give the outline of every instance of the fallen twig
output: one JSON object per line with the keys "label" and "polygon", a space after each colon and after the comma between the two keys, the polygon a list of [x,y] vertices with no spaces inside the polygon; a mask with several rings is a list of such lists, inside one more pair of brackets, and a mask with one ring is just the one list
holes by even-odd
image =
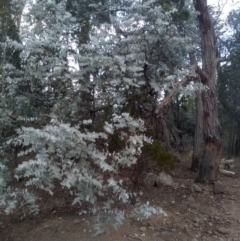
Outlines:
{"label": "fallen twig", "polygon": [[141,241],[144,241],[142,238],[134,235],[126,235],[126,237],[129,237],[133,239],[137,239]]}

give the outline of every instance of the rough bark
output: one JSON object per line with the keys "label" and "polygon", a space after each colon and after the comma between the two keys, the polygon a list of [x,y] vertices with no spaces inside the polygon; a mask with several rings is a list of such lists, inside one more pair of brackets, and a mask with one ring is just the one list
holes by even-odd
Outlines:
{"label": "rough bark", "polygon": [[[203,109],[202,92],[200,88],[196,91],[196,96],[195,100],[196,106],[196,125],[194,137],[194,143],[192,159],[192,164],[191,169],[194,171],[198,171],[199,165],[202,157],[203,151],[203,124]],[[196,72],[196,73],[198,77],[197,81],[200,82],[204,82],[201,80],[207,80],[206,74],[201,70],[202,71],[199,71],[200,67],[197,64],[197,62],[194,53],[190,53],[189,58],[190,56],[190,60],[191,66],[195,66],[196,67],[192,70]],[[201,78],[198,76],[202,76]]]}
{"label": "rough bark", "polygon": [[194,137],[194,143],[192,159],[192,164],[191,169],[194,171],[198,171],[199,165],[200,164],[203,152],[203,120],[203,109],[202,94],[200,89],[196,91],[196,127]]}
{"label": "rough bark", "polygon": [[170,138],[169,132],[165,119],[163,117],[163,113],[161,113],[160,112],[159,117],[160,115],[159,122],[161,129],[161,140],[163,140],[166,148],[168,149],[166,150],[170,150],[171,149]]}
{"label": "rough bark", "polygon": [[[201,35],[202,51],[202,72],[198,71],[203,84],[205,84],[208,88],[202,91],[201,98],[202,96],[202,108],[198,114],[202,115],[202,119],[198,118],[198,122],[202,122],[203,125],[204,151],[203,157],[200,162],[199,171],[197,178],[197,181],[202,182],[214,182],[219,166],[221,155],[222,147],[220,137],[221,139],[221,130],[218,118],[218,113],[217,82],[216,69],[217,71],[217,59],[215,38],[214,31],[208,9],[206,0],[195,0],[195,6],[196,10],[200,13],[198,17]],[[201,123],[197,123],[198,127]]]}

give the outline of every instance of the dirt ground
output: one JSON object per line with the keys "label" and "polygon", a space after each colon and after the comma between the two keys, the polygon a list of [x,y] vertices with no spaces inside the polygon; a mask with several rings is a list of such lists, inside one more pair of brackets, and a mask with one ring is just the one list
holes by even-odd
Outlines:
{"label": "dirt ground", "polygon": [[[149,202],[156,207],[161,207],[168,215],[154,215],[143,221],[138,221],[134,219],[126,219],[121,227],[116,230],[110,227],[106,227],[106,231],[100,234],[96,234],[91,225],[92,217],[87,215],[83,216],[78,215],[79,209],[66,204],[63,199],[47,200],[48,206],[47,211],[36,217],[30,217],[22,219],[12,216],[7,218],[3,216],[0,217],[0,241],[65,241],[69,240],[74,241],[92,241],[96,240],[103,241],[129,241],[133,240],[148,241],[207,241],[226,241],[240,241],[240,170],[239,165],[233,171],[237,172],[234,177],[230,177],[219,174],[218,181],[214,184],[194,184],[196,173],[191,172],[186,164],[180,164],[172,175],[173,179],[176,184],[172,187],[161,186],[148,188],[143,186],[140,187],[143,193],[137,200],[137,204]],[[133,208],[130,204],[124,208],[128,212]]]}

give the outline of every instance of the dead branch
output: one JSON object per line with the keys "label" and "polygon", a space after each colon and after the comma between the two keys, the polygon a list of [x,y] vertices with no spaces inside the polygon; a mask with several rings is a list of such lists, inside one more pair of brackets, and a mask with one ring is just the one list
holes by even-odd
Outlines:
{"label": "dead branch", "polygon": [[183,79],[184,80],[178,82],[173,88],[172,90],[168,95],[160,104],[156,109],[155,114],[157,114],[157,115],[165,109],[167,108],[174,98],[178,92],[181,86],[182,87],[186,87],[190,82],[191,80],[192,82],[192,78],[189,78],[187,75],[187,77]]}

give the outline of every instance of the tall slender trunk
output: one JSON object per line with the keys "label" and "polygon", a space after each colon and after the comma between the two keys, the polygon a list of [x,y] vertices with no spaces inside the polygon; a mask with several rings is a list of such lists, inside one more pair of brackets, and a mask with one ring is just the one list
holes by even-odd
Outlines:
{"label": "tall slender trunk", "polygon": [[237,125],[236,130],[237,136],[235,146],[235,156],[239,156],[240,154],[240,125],[238,121],[236,124]]}
{"label": "tall slender trunk", "polygon": [[[216,71],[217,69],[216,45],[215,39],[214,30],[208,10],[207,4],[207,0],[194,0],[196,10],[200,13],[198,17],[201,35],[202,51],[202,71],[205,75],[200,75],[201,80],[203,84],[205,84],[207,88],[203,90],[201,94],[202,106],[204,108],[197,110],[200,112],[197,114],[203,117],[197,119],[197,126],[201,126],[199,122],[202,122],[203,128],[204,148],[204,152],[203,157],[200,162],[199,170],[197,178],[197,181],[202,182],[212,182],[215,180],[218,169],[221,156],[222,149],[221,140],[221,129],[218,118],[218,108],[217,87],[216,89],[217,81]],[[197,144],[195,141],[195,145]]]}

